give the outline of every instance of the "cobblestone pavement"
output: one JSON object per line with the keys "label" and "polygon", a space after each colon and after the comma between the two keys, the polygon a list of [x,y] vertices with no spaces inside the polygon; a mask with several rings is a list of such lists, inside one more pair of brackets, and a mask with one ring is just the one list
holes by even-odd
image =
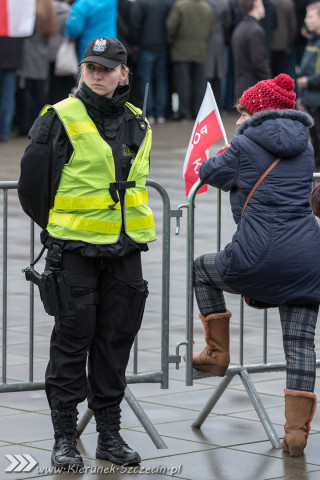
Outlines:
{"label": "cobblestone pavement", "polygon": [[[102,479],[109,475],[115,479],[126,479],[145,474],[147,479],[174,478],[193,480],[255,480],[288,479],[318,480],[320,476],[319,435],[320,415],[316,412],[305,455],[298,459],[292,459],[280,449],[273,448],[253,405],[240,375],[235,375],[201,428],[192,428],[192,423],[222,380],[214,377],[195,379],[192,386],[186,386],[186,372],[183,360],[177,370],[174,363],[169,366],[169,389],[162,389],[159,384],[142,383],[128,386],[168,447],[158,450],[127,403],[123,401],[122,433],[125,440],[139,452],[143,460],[139,469],[131,470],[95,459],[96,435],[94,422],[90,422],[78,441],[87,468],[81,473],[56,473],[50,470],[50,459],[53,437],[47,402],[43,390],[0,393],[0,479],[58,478],[63,479]],[[28,265],[29,251],[29,220],[20,209],[15,189],[8,192],[8,211],[7,280],[8,302],[2,313],[7,313],[8,324],[5,332],[8,346],[6,357],[2,351],[2,365],[7,362],[6,383],[33,381],[42,382],[48,358],[48,348],[52,319],[45,314],[36,294],[34,332],[33,371],[29,364],[29,285],[25,282],[21,269]],[[159,371],[161,346],[162,200],[158,192],[149,188],[150,203],[155,213],[158,241],[150,245],[150,252],[143,254],[144,276],[149,282],[150,291],[142,328],[138,340],[138,374]],[[193,126],[192,122],[179,123],[169,122],[163,125],[154,125],[150,178],[162,185],[168,193],[172,210],[186,202],[182,172],[183,161]],[[186,340],[186,281],[187,213],[184,208],[179,236],[175,235],[175,219],[171,219],[170,298],[170,321],[169,354],[176,355],[176,345]],[[278,436],[283,436],[284,410],[283,390],[285,385],[285,372],[254,373],[250,376]],[[195,215],[195,255],[216,250],[217,222],[216,191],[210,187],[208,191],[197,196]],[[264,361],[263,338],[264,314],[244,306],[244,365],[253,365]],[[18,180],[19,162],[27,142],[26,138],[14,138],[0,145],[0,181]],[[267,356],[268,362],[284,362],[278,312],[272,309],[268,317]],[[238,366],[241,353],[239,345],[240,327],[239,323],[240,301],[238,296],[227,295],[228,308],[233,312],[231,324],[231,362]],[[229,241],[235,228],[230,212],[228,195],[222,193],[222,247]],[[194,349],[203,348],[203,336],[196,306],[194,312]],[[227,112],[223,117],[229,139],[233,137],[236,116]],[[2,220],[4,195],[1,199],[1,239],[3,230]],[[129,376],[135,370],[132,357],[128,369]],[[223,145],[220,141],[212,149],[213,154]],[[79,406],[81,416],[86,410],[86,403]],[[31,471],[32,459],[38,463]],[[36,227],[35,236],[37,240],[39,231]],[[40,249],[36,240],[36,252]],[[319,379],[316,392],[319,394]],[[180,356],[185,352],[182,346]]]}

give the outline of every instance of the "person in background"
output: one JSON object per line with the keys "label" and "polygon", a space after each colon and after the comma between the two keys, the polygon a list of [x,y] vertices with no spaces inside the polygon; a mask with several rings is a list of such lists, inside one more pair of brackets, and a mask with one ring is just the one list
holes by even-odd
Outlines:
{"label": "person in background", "polygon": [[131,27],[132,39],[135,49],[138,53],[137,60],[137,71],[139,76],[140,92],[141,97],[143,100],[146,84],[149,83],[149,87],[147,107],[147,116],[150,123],[154,123],[156,119],[159,124],[165,123],[167,111],[168,83],[168,46],[166,41],[165,22],[169,11],[173,3],[173,0],[139,0],[135,0],[132,6],[131,13]]}
{"label": "person in background", "polygon": [[213,30],[213,15],[211,7],[203,0],[178,0],[173,5],[166,19],[166,36],[167,40],[170,45],[170,56],[173,67],[173,77],[174,91],[178,94],[179,100],[178,120],[182,120],[196,118],[205,92],[205,65],[207,46]]}
{"label": "person in background", "polygon": [[42,107],[46,102],[48,97],[49,77],[49,65],[50,61],[49,52],[49,38],[57,34],[58,29],[56,12],[54,7],[53,0],[37,0],[36,7],[36,17],[34,33],[31,37],[27,37],[24,41],[22,63],[19,73],[19,86],[17,94],[17,112],[16,119],[19,135],[26,136],[39,113]]}
{"label": "person in background", "polygon": [[206,0],[211,7],[213,12],[213,32],[210,38],[207,49],[207,54],[205,64],[205,72],[207,81],[211,84],[212,88],[219,110],[222,108],[222,80],[225,75],[225,60],[226,56],[225,39],[225,34],[231,27],[232,20],[231,13],[228,2],[228,0]]}
{"label": "person in background", "polygon": [[0,141],[6,141],[9,139],[12,128],[13,120],[15,114],[17,82],[18,77],[17,72],[21,68],[22,62],[23,45],[24,39],[22,38],[4,37],[0,37]]}
{"label": "person in background", "polygon": [[117,15],[117,22],[118,38],[125,47],[128,53],[128,60],[130,54],[133,47],[132,45],[132,41],[130,29],[130,24],[131,12],[133,3],[129,0],[118,0]]}
{"label": "person in background", "polygon": [[320,43],[320,2],[315,2],[306,7],[306,12],[305,23],[310,35],[300,65],[300,75],[297,79],[297,83],[299,88],[299,94],[298,107],[307,111],[313,116],[315,124],[310,130],[310,135],[314,149],[315,161],[315,170],[320,172],[320,72],[319,65]]}
{"label": "person in background", "polygon": [[276,76],[282,73],[288,73],[289,57],[296,34],[297,26],[296,12],[293,0],[274,0],[277,13],[278,24],[277,28],[273,31],[272,42],[272,62],[271,60],[272,75]]}
{"label": "person in background", "polygon": [[266,45],[269,57],[269,63],[271,64],[272,49],[272,45],[273,31],[277,28],[278,24],[277,13],[274,0],[262,0],[263,2],[265,13],[264,17],[260,21],[260,23],[263,28],[265,32],[266,41]]}
{"label": "person in background", "polygon": [[317,402],[314,392],[316,374],[315,331],[320,300],[320,259],[319,254],[320,230],[308,202],[312,187],[314,158],[308,130],[313,123],[312,118],[306,113],[295,110],[294,80],[286,74],[281,74],[273,79],[261,81],[244,92],[236,105],[240,116],[237,122],[237,133],[230,146],[217,156],[210,158],[201,165],[199,175],[203,184],[208,184],[230,193],[230,203],[237,229],[230,243],[221,251],[200,256],[194,263],[194,286],[201,319],[204,326],[206,346],[204,350],[193,354],[193,367],[218,376],[224,376],[230,362],[229,341],[229,324],[231,313],[226,307],[223,291],[243,295],[249,305],[259,308],[278,307],[281,321],[286,365],[285,411],[286,422],[282,448],[294,458],[303,454]]}
{"label": "person in background", "polygon": [[73,75],[68,75],[58,76],[54,73],[56,53],[63,40],[66,21],[69,15],[70,7],[68,3],[64,0],[54,0],[54,4],[57,16],[59,32],[57,35],[49,38],[50,72],[50,83],[48,99],[48,104],[53,104],[66,97],[72,90],[75,86],[75,79]]}
{"label": "person in background", "polygon": [[271,74],[268,52],[266,46],[266,40],[265,33],[259,22],[265,15],[265,9],[262,0],[238,0],[239,6],[244,14],[243,18],[238,24],[233,32],[231,41],[235,67],[235,98],[239,98],[244,90],[254,85],[257,81],[270,78]]}
{"label": "person in background", "polygon": [[69,17],[66,23],[65,35],[77,40],[78,40],[78,44],[79,62],[83,57],[84,52],[87,45],[92,39],[100,37],[110,37],[117,38],[117,0],[75,0],[72,4]]}
{"label": "person in background", "polygon": [[122,465],[138,464],[141,460],[140,455],[128,446],[120,434],[121,403],[126,387],[126,369],[132,344],[141,324],[149,286],[142,276],[141,252],[149,250],[147,243],[155,239],[154,219],[148,204],[146,181],[149,170],[149,156],[151,145],[151,129],[141,111],[128,102],[130,88],[128,84],[127,51],[119,40],[109,37],[100,37],[89,42],[81,62],[81,76],[77,93],[52,106],[45,106],[30,132],[30,142],[21,161],[21,172],[18,184],[19,199],[24,210],[42,229],[41,240],[47,252],[43,283],[50,275],[54,286],[47,292],[47,313],[55,316],[55,324],[51,335],[50,357],[46,372],[45,385],[54,431],[55,441],[51,458],[54,466],[64,469],[83,467],[83,460],[76,445],[77,405],[87,399],[89,408],[93,410],[99,434],[95,457]]}
{"label": "person in background", "polygon": [[[118,0],[118,9],[117,22],[118,38],[128,51],[128,63],[130,83],[130,96],[129,101],[134,104],[142,105],[143,99],[140,95],[139,80],[137,77],[137,53],[134,47],[133,42],[130,25],[131,23],[131,11],[134,3],[130,0]],[[148,121],[150,122],[148,116]]]}
{"label": "person in background", "polygon": [[308,33],[304,23],[306,12],[306,8],[309,4],[314,2],[314,0],[293,0],[295,7],[297,23],[296,35],[294,41],[291,53],[289,59],[289,71],[290,76],[296,80],[298,71],[299,71],[302,57],[306,45],[307,37]]}
{"label": "person in background", "polygon": [[237,0],[227,0],[228,10],[229,11],[228,15],[231,19],[231,23],[228,29],[226,27],[225,32],[226,55],[225,64],[226,70],[226,74],[222,81],[223,99],[223,109],[229,111],[234,109],[234,60],[232,52],[231,44],[232,34],[235,28],[240,21],[242,19],[243,15],[238,4]]}

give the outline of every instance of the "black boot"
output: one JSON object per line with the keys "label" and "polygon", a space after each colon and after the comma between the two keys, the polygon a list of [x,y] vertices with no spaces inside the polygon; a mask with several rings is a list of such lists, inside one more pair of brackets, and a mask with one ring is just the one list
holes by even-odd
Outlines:
{"label": "black boot", "polygon": [[66,470],[71,469],[75,470],[83,467],[84,465],[83,460],[76,446],[77,410],[63,411],[52,410],[51,415],[54,431],[55,442],[51,458],[52,464],[56,467]]}
{"label": "black boot", "polygon": [[141,462],[141,458],[138,453],[132,450],[125,442],[119,433],[120,427],[121,410],[119,406],[94,411],[97,427],[97,431],[99,432],[98,441],[96,452],[96,458],[100,459],[109,460],[109,461],[119,465],[135,465]]}

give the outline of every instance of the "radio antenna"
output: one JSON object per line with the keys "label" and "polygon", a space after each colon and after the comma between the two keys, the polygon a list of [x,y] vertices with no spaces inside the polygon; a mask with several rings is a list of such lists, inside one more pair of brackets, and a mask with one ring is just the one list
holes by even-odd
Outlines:
{"label": "radio antenna", "polygon": [[149,83],[146,83],[145,91],[144,96],[143,108],[142,113],[142,118],[145,119],[146,115],[147,99],[148,97]]}

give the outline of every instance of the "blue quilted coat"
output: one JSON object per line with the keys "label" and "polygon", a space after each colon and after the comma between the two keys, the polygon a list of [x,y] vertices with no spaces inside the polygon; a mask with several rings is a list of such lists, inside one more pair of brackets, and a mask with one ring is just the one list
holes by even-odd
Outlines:
{"label": "blue quilted coat", "polygon": [[[237,230],[229,244],[216,255],[216,267],[223,281],[238,292],[261,301],[276,304],[309,304],[320,303],[320,230],[309,206],[308,199],[311,192],[314,163],[313,149],[308,140],[308,129],[313,123],[312,118],[303,112],[292,110],[266,110],[255,114],[238,128],[237,133],[230,146],[225,152],[204,162],[200,170],[200,177],[203,182],[230,192],[230,199],[233,216],[237,226]],[[263,173],[279,155],[282,159],[262,182],[251,198],[241,220],[241,212],[246,199],[253,186]]]}

